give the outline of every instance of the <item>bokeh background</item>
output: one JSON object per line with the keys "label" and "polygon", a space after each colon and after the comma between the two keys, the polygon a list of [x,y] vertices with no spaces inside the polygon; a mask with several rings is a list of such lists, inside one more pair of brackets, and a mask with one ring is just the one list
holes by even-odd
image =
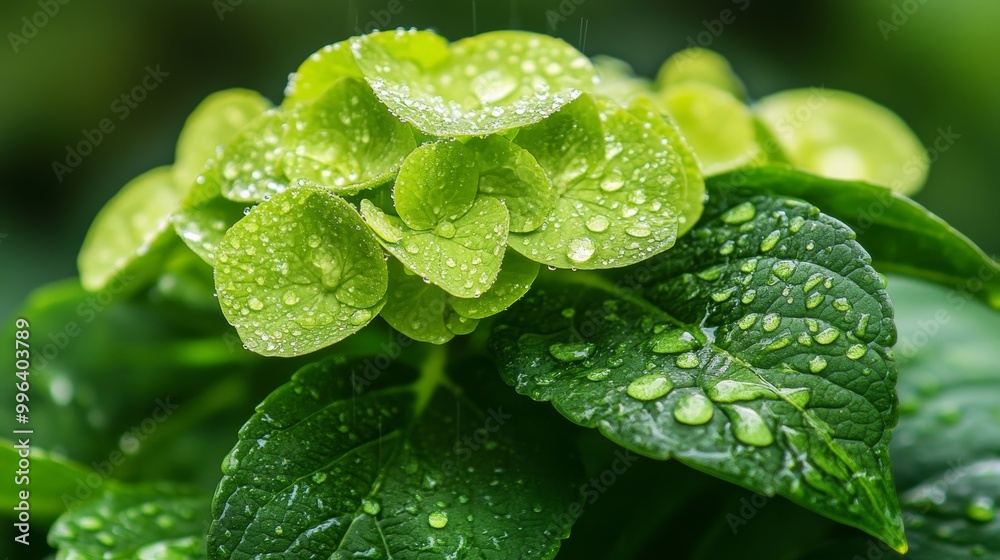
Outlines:
{"label": "bokeh background", "polygon": [[[0,29],[6,38],[0,46],[0,170],[4,194],[0,207],[0,314],[7,318],[33,287],[75,274],[75,256],[92,217],[129,178],[173,159],[173,147],[184,118],[202,98],[215,90],[237,86],[253,88],[278,102],[289,73],[316,48],[374,26],[433,28],[453,40],[481,31],[514,28],[548,32],[563,38],[590,54],[610,54],[630,61],[639,73],[651,76],[667,56],[695,41],[727,55],[755,98],[785,88],[819,85],[860,93],[899,112],[928,148],[944,130],[959,136],[934,162],[926,189],[915,197],[993,254],[1000,252],[995,214],[1000,205],[994,165],[1000,153],[1000,3],[993,0],[873,0],[790,2],[755,0],[670,1],[662,0],[355,0],[260,2],[241,0],[102,1],[49,0],[59,11],[48,17],[38,0],[11,0],[0,3]],[[68,146],[77,144],[106,117],[115,126],[73,170],[58,180],[52,162],[65,160]],[[170,74],[123,118],[116,100],[142,82],[149,66]],[[33,33],[22,18],[45,23]]]}

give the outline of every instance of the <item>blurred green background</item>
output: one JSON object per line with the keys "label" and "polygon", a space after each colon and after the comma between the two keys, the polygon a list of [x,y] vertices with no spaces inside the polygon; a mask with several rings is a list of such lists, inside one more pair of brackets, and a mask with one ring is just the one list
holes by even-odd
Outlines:
{"label": "blurred green background", "polygon": [[[0,158],[5,196],[0,211],[0,315],[9,317],[30,290],[46,282],[74,275],[76,253],[94,213],[130,178],[154,166],[173,161],[173,146],[185,117],[210,91],[237,86],[254,88],[278,102],[288,74],[317,47],[355,35],[355,28],[430,27],[453,39],[488,30],[511,27],[546,32],[562,37],[588,54],[610,54],[630,61],[641,74],[652,75],[666,56],[696,41],[728,56],[755,99],[784,88],[818,85],[857,92],[893,109],[909,123],[927,147],[945,130],[960,137],[935,159],[927,187],[916,199],[959,228],[992,255],[1000,251],[994,216],[1000,204],[991,165],[997,161],[1000,118],[1000,3],[990,0],[935,0],[784,2],[757,0],[670,1],[658,0],[362,0],[259,2],[240,0],[107,1],[99,3],[68,0],[16,0],[0,4],[2,85],[0,91]],[[115,126],[72,171],[58,180],[52,162],[66,160],[68,147],[85,140],[84,130],[96,129],[104,118]],[[151,66],[169,75],[124,117],[120,97],[139,84]]]}

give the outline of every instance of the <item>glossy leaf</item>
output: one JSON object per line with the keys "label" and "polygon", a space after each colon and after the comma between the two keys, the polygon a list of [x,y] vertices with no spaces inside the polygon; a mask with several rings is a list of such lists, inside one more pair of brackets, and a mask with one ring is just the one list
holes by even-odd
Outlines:
{"label": "glossy leaf", "polygon": [[758,157],[759,151],[753,117],[747,107],[731,93],[700,82],[685,82],[666,89],[657,98],[663,108],[677,125],[685,139],[690,145],[698,159],[703,174],[708,176],[744,166]]}
{"label": "glossy leaf", "polygon": [[48,535],[49,545],[59,549],[59,558],[100,558],[108,560],[157,559],[169,560],[205,558],[204,534],[209,524],[209,497],[187,487],[165,484],[150,484],[127,486],[108,481],[96,497],[71,510],[58,519]]}
{"label": "glossy leaf", "polygon": [[396,211],[406,225],[415,229],[433,229],[442,221],[454,222],[472,207],[478,191],[478,173],[476,167],[476,151],[457,141],[449,141],[437,143],[428,143],[414,150],[405,160],[395,183],[393,193]]}
{"label": "glossy leaf", "polygon": [[963,295],[970,295],[983,300],[996,309],[1000,309],[1000,265],[967,238],[940,218],[905,196],[893,192],[886,188],[860,182],[829,179],[779,166],[739,170],[710,180],[716,186],[746,187],[807,200],[848,225],[858,234],[858,240],[872,256],[875,267],[884,272],[896,272],[923,278],[954,288]]}
{"label": "glossy leaf", "polygon": [[580,476],[578,462],[565,439],[537,437],[538,409],[512,407],[491,381],[496,374],[465,363],[450,379],[444,371],[443,351],[433,350],[419,372],[397,361],[383,369],[370,359],[347,362],[333,358],[302,369],[267,399],[240,432],[240,441],[224,464],[224,475],[213,504],[215,520],[209,534],[209,554],[214,559],[239,559],[275,555],[290,559],[324,557],[418,558],[423,557],[552,558],[569,529],[556,522],[572,503]]}
{"label": "glossy leaf", "polygon": [[652,83],[648,79],[637,76],[631,65],[624,61],[616,58],[604,55],[598,55],[591,58],[598,78],[598,82],[593,90],[595,94],[613,99],[621,104],[626,105],[639,96],[647,96],[653,93]]}
{"label": "glossy leaf", "polygon": [[586,269],[620,267],[646,259],[671,247],[685,224],[695,222],[700,211],[701,177],[692,176],[687,166],[687,148],[670,126],[652,113],[631,113],[611,102],[584,95],[550,118],[520,131],[514,141],[529,151],[548,174],[559,196],[553,214],[535,231],[511,236],[510,247],[530,259],[553,267]]}
{"label": "glossy leaf", "polygon": [[221,306],[228,321],[235,326],[246,347],[259,354],[277,356],[302,355],[330,345],[359,330],[377,315],[383,304],[387,286],[387,272],[382,252],[354,208],[342,199],[323,189],[303,184],[289,189],[259,205],[226,233],[218,251],[215,280]]}
{"label": "glossy leaf", "polygon": [[426,134],[437,136],[474,135],[478,136],[510,130],[542,120],[593,86],[594,70],[587,58],[565,42],[548,36],[518,31],[502,31],[486,33],[461,40],[449,46],[442,38],[429,31],[400,30],[393,32],[374,33],[353,39],[352,48],[358,65],[380,100],[399,118],[412,124]]}
{"label": "glossy leaf", "polygon": [[282,139],[284,147],[283,168],[285,175],[292,179],[306,179],[331,188],[335,191],[351,192],[376,186],[392,178],[404,159],[416,146],[410,127],[397,119],[384,107],[360,79],[344,78],[336,82],[318,97],[308,103],[289,110],[289,123]]}
{"label": "glossy leaf", "polygon": [[912,194],[921,188],[926,178],[928,163],[923,146],[903,120],[889,110],[863,97],[843,91],[812,88],[783,91],[760,100],[753,109],[780,142],[783,150],[793,165],[805,171],[836,179],[864,181],[888,187],[905,194]]}
{"label": "glossy leaf", "polygon": [[207,162],[217,158],[219,150],[247,123],[271,107],[271,103],[257,92],[243,89],[230,89],[211,94],[200,103],[186,120],[178,141],[174,168],[174,181],[183,191],[192,185],[205,167]]}
{"label": "glossy leaf", "polygon": [[812,206],[795,200],[714,192],[700,224],[667,254],[625,273],[616,285],[635,288],[629,294],[599,280],[566,276],[567,285],[536,289],[496,323],[492,345],[505,380],[535,400],[548,400],[571,421],[594,428],[628,449],[656,458],[674,458],[693,467],[768,495],[779,494],[835,520],[862,528],[899,549],[905,549],[900,512],[889,467],[888,440],[896,421],[895,366],[890,347],[896,341],[890,304],[879,275],[867,264],[869,259],[848,228]]}
{"label": "glossy leaf", "polygon": [[497,314],[506,309],[526,294],[537,276],[539,269],[539,265],[513,251],[505,252],[500,271],[494,284],[478,298],[450,298],[450,304],[462,317],[481,319]]}
{"label": "glossy leaf", "polygon": [[342,41],[324,47],[311,55],[298,68],[295,73],[291,74],[285,90],[284,106],[317,98],[321,95],[340,78],[347,77],[363,78],[350,50],[349,41]]}
{"label": "glossy leaf", "polygon": [[282,160],[284,150],[282,139],[288,116],[277,109],[272,109],[259,116],[245,126],[228,142],[218,163],[222,181],[220,187],[223,196],[236,202],[256,202],[283,191],[289,184],[284,172]]}
{"label": "glossy leaf", "polygon": [[414,340],[436,344],[444,344],[456,335],[448,327],[448,317],[452,312],[448,302],[448,295],[439,287],[423,280],[418,276],[405,270],[402,265],[394,259],[389,262],[389,285],[385,307],[382,310],[381,316],[388,324],[401,333]]}
{"label": "glossy leaf", "polygon": [[144,173],[126,184],[101,210],[88,230],[79,254],[78,263],[82,285],[88,290],[95,291],[102,289],[118,275],[131,266],[142,268],[142,262],[150,262],[160,257],[160,249],[173,237],[167,233],[170,226],[170,216],[180,205],[182,195],[174,182],[171,167],[163,166]]}
{"label": "glossy leaf", "polygon": [[545,172],[530,153],[499,134],[482,138],[473,138],[466,145],[475,150],[479,175],[479,192],[502,201],[510,213],[510,232],[528,232],[537,229],[551,213],[555,204],[555,193],[551,182]]}
{"label": "glossy leaf", "polygon": [[470,209],[454,222],[443,221],[433,230],[411,230],[400,219],[385,213],[368,200],[361,203],[361,213],[368,225],[375,231],[382,246],[411,270],[456,297],[478,297],[493,285],[501,266],[508,234],[509,217],[504,205],[492,197],[478,197]]}
{"label": "glossy leaf", "polygon": [[216,252],[223,237],[230,227],[242,218],[247,207],[244,203],[237,203],[222,196],[222,180],[217,163],[213,165],[197,178],[182,203],[180,209],[170,217],[176,232],[188,247],[207,263],[214,266]]}

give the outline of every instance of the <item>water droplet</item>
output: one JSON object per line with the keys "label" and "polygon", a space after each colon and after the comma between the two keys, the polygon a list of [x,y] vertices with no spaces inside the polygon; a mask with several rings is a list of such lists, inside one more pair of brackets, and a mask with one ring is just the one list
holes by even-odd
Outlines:
{"label": "water droplet", "polygon": [[633,398],[644,401],[648,401],[662,397],[670,392],[673,388],[673,383],[669,378],[661,374],[647,374],[633,380],[626,389],[626,393]]}
{"label": "water droplet", "polygon": [[833,342],[838,338],[840,334],[839,330],[833,327],[828,327],[814,336],[814,339],[820,344],[824,345],[829,344]]}
{"label": "water droplet", "polygon": [[812,373],[819,373],[824,370],[827,366],[827,362],[825,358],[817,355],[809,361],[809,368]]}
{"label": "water droplet", "polygon": [[87,516],[82,518],[78,521],[78,525],[82,528],[86,530],[93,531],[99,530],[103,525],[100,519],[91,516]]}
{"label": "water droplet", "polygon": [[778,314],[771,313],[764,316],[762,323],[763,330],[766,332],[772,332],[780,326],[781,318]]}
{"label": "water droplet", "polygon": [[575,316],[575,308],[569,307],[569,308],[562,309],[561,314],[564,318],[571,319]]}
{"label": "water droplet", "polygon": [[350,316],[349,320],[350,324],[357,326],[358,325],[362,325],[370,321],[372,317],[371,311],[367,309],[358,309]]}
{"label": "water droplet", "polygon": [[756,290],[752,289],[748,289],[743,295],[741,299],[742,303],[749,304],[753,302],[756,296]]}
{"label": "water droplet", "polygon": [[611,370],[607,368],[602,368],[600,369],[595,369],[588,372],[586,376],[588,380],[595,381],[601,381],[607,378],[610,374]]}
{"label": "water droplet", "polygon": [[263,304],[260,299],[256,298],[257,297],[252,297],[248,302],[249,307],[257,312],[263,308]]}
{"label": "water droplet", "polygon": [[843,312],[849,311],[852,307],[851,305],[845,297],[834,299],[833,306],[836,310]]}
{"label": "water droplet", "polygon": [[556,343],[549,346],[549,351],[552,356],[560,361],[569,362],[581,361],[591,356],[595,348],[594,344],[584,343]]}
{"label": "water droplet", "polygon": [[777,262],[772,269],[772,271],[775,275],[783,280],[787,280],[793,274],[796,267],[795,263],[791,261],[783,260]]}
{"label": "water droplet", "polygon": [[762,398],[774,398],[776,395],[771,389],[759,383],[751,383],[729,379],[725,379],[718,382],[707,389],[708,397],[713,401],[721,403],[730,403],[734,402],[756,400]]}
{"label": "water droplet", "polygon": [[279,525],[275,527],[274,531],[275,535],[279,535],[279,536],[283,534],[283,530],[282,526]]}
{"label": "water droplet", "polygon": [[428,515],[428,524],[432,527],[438,529],[443,528],[447,525],[448,521],[448,516],[446,512],[441,511],[437,511]]}
{"label": "water droplet", "polygon": [[735,243],[731,240],[727,240],[719,247],[719,254],[723,256],[727,256],[734,252],[735,247]]}
{"label": "water droplet", "polygon": [[812,309],[820,305],[824,301],[825,297],[824,295],[818,292],[814,292],[808,296],[806,300],[806,306],[808,309]]}
{"label": "water droplet", "polygon": [[859,319],[858,324],[854,332],[859,337],[864,337],[866,334],[866,329],[869,321],[870,315],[868,314],[862,314]]}
{"label": "water droplet", "polygon": [[742,318],[738,323],[739,328],[742,330],[747,330],[753,326],[758,320],[760,316],[758,313],[750,313]]}
{"label": "water droplet", "polygon": [[669,354],[689,351],[698,348],[700,345],[692,333],[680,328],[676,328],[658,334],[653,340],[652,351],[656,353]]}
{"label": "water droplet", "polygon": [[288,290],[284,295],[282,301],[287,305],[294,305],[299,302],[299,298],[296,293],[292,290]]}
{"label": "water droplet", "polygon": [[727,301],[737,289],[736,287],[731,287],[727,289],[720,291],[713,292],[709,295],[713,301],[717,303],[721,303]]}
{"label": "water droplet", "polygon": [[593,255],[595,251],[595,246],[593,241],[588,237],[578,237],[570,240],[568,244],[567,256],[571,261],[579,263],[588,261]]}
{"label": "water droplet", "polygon": [[116,541],[112,535],[108,533],[103,532],[96,535],[96,539],[103,545],[109,547],[114,546]]}
{"label": "water droplet", "polygon": [[780,231],[774,230],[763,239],[760,245],[760,252],[767,252],[771,250],[777,243],[781,236]]}
{"label": "water droplet", "polygon": [[675,363],[679,368],[685,369],[689,369],[697,367],[700,365],[700,359],[694,352],[688,352],[683,354],[682,354],[676,358]]}
{"label": "water droplet", "polygon": [[456,227],[452,222],[448,221],[442,221],[438,223],[434,230],[435,234],[441,237],[449,239],[453,238],[457,231]]}
{"label": "water droplet", "polygon": [[995,516],[995,503],[993,498],[986,496],[974,496],[967,507],[966,512],[967,517],[972,521],[984,523],[992,521]]}
{"label": "water droplet", "polygon": [[610,224],[609,218],[601,214],[596,214],[589,216],[585,223],[587,228],[591,231],[597,233],[603,232],[607,230]]}
{"label": "water droplet", "polygon": [[789,230],[793,233],[797,233],[805,223],[805,219],[801,216],[796,216],[792,218],[789,224]]}
{"label": "water droplet", "polygon": [[643,238],[647,237],[651,234],[651,230],[648,224],[643,222],[639,222],[626,228],[625,233],[633,237],[639,238]]}
{"label": "water droplet", "polygon": [[756,209],[752,203],[748,202],[744,202],[732,208],[731,208],[722,214],[720,218],[723,222],[732,225],[737,225],[753,219],[756,213]]}
{"label": "water droplet", "polygon": [[312,479],[315,483],[320,484],[321,484],[325,481],[327,477],[326,473],[322,472],[318,472],[313,475]]}
{"label": "water droplet", "polygon": [[859,359],[864,356],[867,352],[867,346],[859,344],[855,344],[850,347],[846,352],[846,356],[850,359],[855,360]]}
{"label": "water droplet", "polygon": [[771,431],[761,416],[755,410],[740,406],[732,406],[732,411],[731,422],[733,434],[737,439],[746,444],[761,447],[767,446],[773,443],[774,439]]}
{"label": "water droplet", "polygon": [[701,425],[710,421],[714,414],[714,406],[708,398],[700,393],[689,393],[679,399],[673,411],[673,415],[676,420],[682,423],[690,425]]}
{"label": "water droplet", "polygon": [[607,192],[613,192],[619,190],[624,184],[624,179],[620,172],[614,169],[613,169],[600,181],[600,188]]}
{"label": "water droplet", "polygon": [[378,514],[380,510],[380,505],[377,501],[365,499],[362,502],[362,508],[364,512],[368,514],[373,516]]}

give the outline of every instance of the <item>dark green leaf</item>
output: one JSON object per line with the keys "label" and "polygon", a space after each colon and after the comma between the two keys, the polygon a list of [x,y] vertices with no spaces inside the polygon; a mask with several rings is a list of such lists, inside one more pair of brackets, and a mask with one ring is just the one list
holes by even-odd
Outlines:
{"label": "dark green leaf", "polygon": [[291,188],[259,205],[225,234],[218,252],[215,279],[221,307],[228,321],[235,326],[247,348],[262,355],[293,356],[309,353],[339,341],[359,330],[376,316],[382,307],[387,285],[387,273],[382,251],[354,208],[344,200],[324,189],[304,184]]}
{"label": "dark green leaf", "polygon": [[768,495],[777,493],[833,519],[862,528],[898,548],[906,548],[889,464],[888,439],[896,420],[895,366],[890,347],[896,341],[890,304],[879,275],[867,264],[869,259],[848,227],[800,201],[715,191],[700,223],[667,254],[628,271],[615,287],[587,276],[566,275],[567,286],[537,289],[498,322],[492,343],[504,378],[520,392],[538,400],[550,400],[569,420],[598,429],[613,441],[651,457],[670,458]]}
{"label": "dark green leaf", "polygon": [[151,484],[128,486],[108,482],[100,494],[61,516],[51,530],[47,539],[50,545],[59,549],[59,558],[89,558],[109,560],[130,560],[134,559],[169,560],[198,559],[205,558],[204,536],[209,523],[209,497],[189,488],[166,484]]}
{"label": "dark green leaf", "polygon": [[1000,310],[1000,265],[967,238],[938,217],[911,200],[886,188],[859,182],[828,179],[780,166],[770,166],[736,171],[710,179],[710,184],[717,186],[747,187],[804,199],[820,207],[825,212],[848,224],[858,235],[858,240],[872,256],[874,265],[883,272],[896,272],[916,276],[956,288],[964,294],[971,294]]}
{"label": "dark green leaf", "polygon": [[276,555],[285,558],[350,558],[357,557],[411,559],[430,557],[552,558],[569,527],[558,522],[574,498],[580,465],[563,437],[537,437],[538,409],[513,407],[493,382],[495,373],[465,363],[449,381],[444,371],[443,350],[434,349],[419,372],[400,363],[383,364],[379,358],[345,362],[335,358],[301,369],[289,383],[272,394],[240,432],[240,441],[224,465],[224,476],[212,506],[215,520],[209,534],[210,558],[237,559]]}

